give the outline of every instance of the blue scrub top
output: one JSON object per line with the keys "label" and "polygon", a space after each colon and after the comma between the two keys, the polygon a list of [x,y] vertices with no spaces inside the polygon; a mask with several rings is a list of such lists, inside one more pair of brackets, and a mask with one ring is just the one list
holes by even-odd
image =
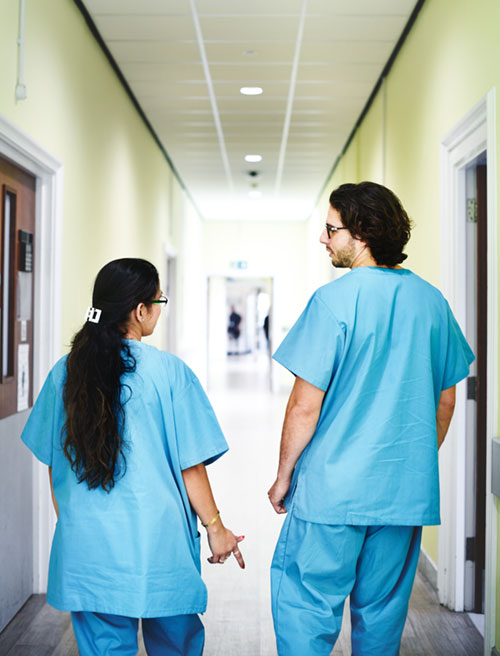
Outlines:
{"label": "blue scrub top", "polygon": [[467,376],[474,357],[445,299],[437,289],[407,269],[360,267],[317,290],[273,357],[294,374],[326,392],[316,430],[297,465],[291,489],[295,514],[303,520],[329,524],[371,525],[431,525],[440,523],[436,412],[441,392]]}
{"label": "blue scrub top", "polygon": [[61,434],[65,418],[62,395],[66,372],[66,357],[62,358],[52,369],[34,406],[21,437],[39,460],[52,468],[54,492],[60,511],[51,551],[47,601],[59,610],[100,612],[136,617],[157,617],[204,612],[206,608],[206,588],[200,576],[200,543],[196,516],[190,505],[181,474],[182,470],[200,463],[208,464],[223,454],[228,447],[207,397],[193,372],[177,357],[135,340],[126,340],[137,363],[136,370],[122,377],[125,415],[126,470],[109,494],[100,489],[89,490],[85,482],[79,484],[62,450]]}

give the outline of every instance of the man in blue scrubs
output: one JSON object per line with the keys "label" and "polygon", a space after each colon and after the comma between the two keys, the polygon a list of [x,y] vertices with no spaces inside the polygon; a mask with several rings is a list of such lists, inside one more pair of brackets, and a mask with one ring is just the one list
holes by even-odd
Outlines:
{"label": "man in blue scrubs", "polygon": [[277,479],[269,491],[270,500],[277,513],[288,513],[273,558],[271,577],[273,614],[279,656],[329,655],[340,632],[345,599],[350,596],[353,656],[397,656],[419,555],[422,526],[439,524],[438,448],[443,441],[453,414],[456,383],[468,375],[473,355],[444,297],[437,289],[400,265],[407,256],[402,252],[410,236],[411,223],[399,200],[389,189],[375,183],[343,184],[331,194],[326,226],[321,237],[334,267],[350,268],[351,272],[317,290],[273,357],[296,376],[284,419]]}

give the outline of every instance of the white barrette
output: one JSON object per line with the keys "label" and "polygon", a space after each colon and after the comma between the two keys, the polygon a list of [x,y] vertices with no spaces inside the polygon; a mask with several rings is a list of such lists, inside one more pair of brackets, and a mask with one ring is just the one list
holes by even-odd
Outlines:
{"label": "white barrette", "polygon": [[100,318],[102,313],[101,309],[96,308],[89,306],[91,307],[88,307],[86,316],[86,320],[93,323],[99,323]]}

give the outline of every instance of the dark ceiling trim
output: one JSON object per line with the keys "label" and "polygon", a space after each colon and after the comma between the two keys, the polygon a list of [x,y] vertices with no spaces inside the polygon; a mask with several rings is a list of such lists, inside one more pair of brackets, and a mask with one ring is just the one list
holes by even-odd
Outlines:
{"label": "dark ceiling trim", "polygon": [[177,180],[188,196],[190,200],[200,217],[203,218],[202,214],[180,175],[168,153],[155,130],[147,117],[138,100],[129,85],[117,63],[107,46],[98,29],[82,0],[73,0],[75,4],[83,16],[91,32],[107,59],[123,87],[163,155]]}
{"label": "dark ceiling trim", "polygon": [[379,90],[382,85],[384,80],[388,75],[403,45],[415,22],[426,0],[418,0],[409,18],[401,35],[392,52],[369,97],[348,138],[341,152],[336,159],[317,197],[314,207],[318,205],[319,201],[331,178],[335,172],[342,158],[345,154],[351,143],[357,131],[371,107]]}

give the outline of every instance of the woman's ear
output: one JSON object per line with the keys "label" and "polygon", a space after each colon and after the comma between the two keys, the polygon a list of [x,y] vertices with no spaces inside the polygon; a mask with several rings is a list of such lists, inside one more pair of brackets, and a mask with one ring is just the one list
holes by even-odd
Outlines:
{"label": "woman's ear", "polygon": [[146,306],[141,301],[133,311],[133,315],[137,320],[138,321],[142,323],[145,319],[146,310]]}

